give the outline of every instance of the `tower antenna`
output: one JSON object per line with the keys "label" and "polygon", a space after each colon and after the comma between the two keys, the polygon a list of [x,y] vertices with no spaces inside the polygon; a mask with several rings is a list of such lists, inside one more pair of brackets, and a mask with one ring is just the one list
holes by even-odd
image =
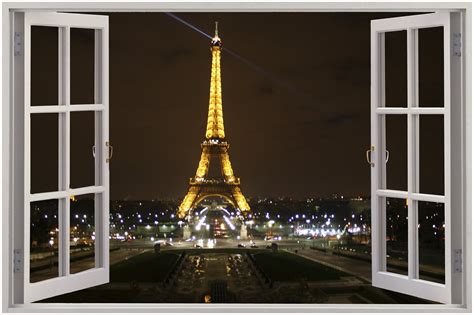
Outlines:
{"label": "tower antenna", "polygon": [[218,37],[218,21],[215,21],[215,37]]}

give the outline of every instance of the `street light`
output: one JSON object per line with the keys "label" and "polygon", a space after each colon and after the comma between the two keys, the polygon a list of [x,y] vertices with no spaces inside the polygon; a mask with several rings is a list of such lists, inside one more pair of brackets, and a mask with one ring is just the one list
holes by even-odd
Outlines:
{"label": "street light", "polygon": [[270,229],[270,236],[274,237],[273,236],[273,232],[272,227],[275,222],[274,220],[269,220],[268,225]]}
{"label": "street light", "polygon": [[50,262],[50,268],[51,270],[53,266],[53,262],[54,248],[53,250],[54,240],[52,239],[50,239],[49,244],[51,249]]}

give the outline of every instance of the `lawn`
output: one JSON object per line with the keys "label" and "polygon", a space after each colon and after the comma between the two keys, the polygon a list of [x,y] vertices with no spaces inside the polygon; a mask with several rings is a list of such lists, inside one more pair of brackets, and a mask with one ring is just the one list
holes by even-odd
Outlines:
{"label": "lawn", "polygon": [[177,260],[181,252],[171,253],[162,253],[146,252],[139,255],[111,266],[110,273],[111,282],[129,282],[133,281],[140,282],[162,282]]}
{"label": "lawn", "polygon": [[326,281],[337,280],[344,276],[348,276],[347,274],[299,256],[286,252],[278,252],[274,253],[270,252],[262,252],[254,255],[256,262],[267,275],[271,279],[274,281],[297,281],[301,279],[306,279],[309,281]]}

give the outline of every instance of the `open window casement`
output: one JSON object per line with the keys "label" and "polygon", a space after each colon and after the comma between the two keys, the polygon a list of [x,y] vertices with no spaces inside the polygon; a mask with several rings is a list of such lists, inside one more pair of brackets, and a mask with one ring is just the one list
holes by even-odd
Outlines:
{"label": "open window casement", "polygon": [[[459,12],[441,12],[403,17],[373,20],[371,26],[371,147],[367,154],[371,154],[372,218],[372,282],[374,286],[442,303],[460,304],[462,293],[462,191],[462,162],[461,158],[462,146],[462,88],[461,17]],[[420,157],[420,147],[423,141],[420,135],[420,122],[429,117],[436,119],[443,131],[438,134],[433,132],[432,137],[439,137],[439,149],[444,159],[444,169],[431,169],[430,172],[439,172],[444,180],[441,184],[444,194],[428,193],[420,188],[420,168],[426,167]],[[428,77],[420,75],[420,64],[427,55],[419,53],[421,32],[435,28],[441,31],[439,51],[430,52],[442,56],[441,85],[439,89],[443,91],[441,104],[426,104],[420,96],[420,87]],[[406,270],[393,269],[393,258],[387,251],[388,238],[387,229],[390,224],[389,206],[391,202],[401,204],[406,211],[407,242]],[[420,275],[420,251],[424,250],[420,241],[425,236],[421,233],[442,233],[444,229],[444,235],[444,281],[434,281]],[[398,125],[404,132],[397,133],[399,137],[406,137],[406,148],[401,153],[390,151],[390,157],[396,154],[403,155],[401,159],[406,161],[407,177],[406,189],[396,189],[387,182],[388,172],[390,144],[387,139],[388,121],[400,117]],[[406,75],[401,66],[396,71],[399,77],[406,78],[406,92],[400,98],[402,103],[396,104],[388,101],[388,91],[395,89],[393,81],[387,79],[386,58],[393,46],[387,47],[387,38],[397,32],[405,38],[397,51],[404,57],[406,48]],[[429,204],[439,213],[428,214],[444,216],[444,228],[434,226],[434,232],[421,229],[418,220],[422,206]],[[430,87],[433,93],[437,92],[434,87]]]}
{"label": "open window casement", "polygon": [[[13,66],[12,71],[14,88],[12,92],[14,107],[13,118],[14,130],[18,131],[14,134],[13,153],[14,191],[13,202],[14,207],[13,246],[14,251],[13,278],[13,302],[19,304],[32,302],[109,282],[109,171],[108,114],[108,16],[32,11],[12,13],[13,48],[12,55]],[[57,105],[41,104],[32,104],[31,100],[32,82],[31,77],[32,51],[33,27],[46,27],[56,29],[58,46],[57,55],[53,59],[58,59],[58,92]],[[55,115],[57,123],[58,188],[54,191],[32,192],[31,185],[31,155],[33,142],[32,121],[41,121],[42,115]],[[51,254],[51,268],[55,268],[56,274],[45,279],[33,280],[30,274],[33,269],[31,249],[33,227],[30,218],[32,212],[38,202],[52,202],[57,212],[57,226],[55,239],[51,238],[51,249],[57,253]],[[94,82],[93,102],[84,104],[71,104],[71,32],[78,29],[92,32],[94,40]],[[94,137],[91,141],[90,151],[93,161],[94,177],[92,186],[71,188],[71,140],[71,117],[79,118],[78,112],[87,113],[92,117],[92,125]],[[71,204],[74,199],[85,195],[93,196],[94,218],[92,224],[95,229],[95,235],[92,239],[91,265],[78,271],[71,268],[71,246],[72,241]]]}

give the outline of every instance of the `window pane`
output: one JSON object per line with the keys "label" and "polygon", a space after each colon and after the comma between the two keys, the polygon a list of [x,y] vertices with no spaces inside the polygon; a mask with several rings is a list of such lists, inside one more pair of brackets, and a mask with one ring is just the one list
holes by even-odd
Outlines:
{"label": "window pane", "polygon": [[70,204],[70,213],[71,217],[70,222],[70,273],[72,274],[91,269],[95,267],[95,194],[88,194],[79,196],[71,197]]}
{"label": "window pane", "polygon": [[58,190],[58,137],[59,115],[55,113],[50,114],[31,114],[31,193],[45,192]]}
{"label": "window pane", "polygon": [[385,33],[385,107],[407,107],[407,31],[403,31],[389,32]]}
{"label": "window pane", "polygon": [[71,160],[71,179],[70,187],[75,188],[89,186],[93,186],[95,182],[95,169],[93,152],[93,148],[95,140],[95,112],[73,112],[70,114],[71,128],[70,134],[71,136],[70,152]]}
{"label": "window pane", "polygon": [[445,225],[444,204],[440,203],[418,201],[418,227],[419,249],[419,278],[425,280],[437,282],[441,283],[445,283]]}
{"label": "window pane", "polygon": [[387,271],[408,276],[408,208],[405,199],[386,198],[386,251]]}
{"label": "window pane", "polygon": [[30,232],[30,282],[32,283],[58,277],[58,237],[59,233],[58,218],[58,199],[44,201],[32,202],[30,206],[30,221],[31,225]]}
{"label": "window pane", "polygon": [[94,104],[94,83],[95,71],[94,67],[95,57],[95,30],[91,29],[87,29],[71,28],[71,80],[71,104]]}
{"label": "window pane", "polygon": [[444,119],[443,115],[419,115],[419,192],[425,193],[444,195]]}
{"label": "window pane", "polygon": [[443,27],[437,27],[435,28],[418,29],[419,43],[418,41],[419,48],[419,107],[444,107],[444,64]]}
{"label": "window pane", "polygon": [[58,43],[58,27],[31,26],[31,105],[58,105],[58,52],[59,48]]}
{"label": "window pane", "polygon": [[388,158],[386,165],[386,188],[390,189],[407,191],[407,115],[385,115],[386,137],[386,147]]}

